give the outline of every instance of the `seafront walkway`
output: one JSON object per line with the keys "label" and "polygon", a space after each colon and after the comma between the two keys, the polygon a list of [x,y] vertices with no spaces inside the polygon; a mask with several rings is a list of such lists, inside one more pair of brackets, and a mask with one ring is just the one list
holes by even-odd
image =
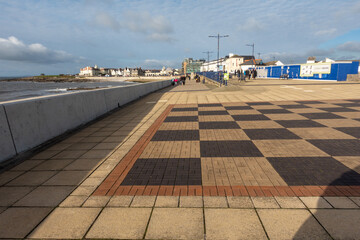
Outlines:
{"label": "seafront walkway", "polygon": [[360,84],[286,80],[256,80],[221,88],[189,81],[184,85],[167,88],[149,95],[128,105],[81,129],[12,168],[0,174],[0,238],[55,239],[288,239],[296,238],[311,239],[360,239],[360,94]]}

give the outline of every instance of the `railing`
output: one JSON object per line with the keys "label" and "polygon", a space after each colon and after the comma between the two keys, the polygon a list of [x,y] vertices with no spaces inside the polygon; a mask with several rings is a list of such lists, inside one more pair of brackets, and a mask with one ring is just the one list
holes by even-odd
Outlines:
{"label": "railing", "polygon": [[222,71],[218,72],[198,72],[197,74],[201,75],[207,78],[211,79],[220,83],[221,85],[223,82],[223,77],[224,75]]}

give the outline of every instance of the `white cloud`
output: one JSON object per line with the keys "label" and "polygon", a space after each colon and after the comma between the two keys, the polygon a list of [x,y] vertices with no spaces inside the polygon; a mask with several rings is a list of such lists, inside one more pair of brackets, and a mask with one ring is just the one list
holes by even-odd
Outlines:
{"label": "white cloud", "polygon": [[316,36],[325,36],[334,35],[337,31],[337,29],[336,28],[332,28],[330,29],[320,30],[316,32],[315,33]]}
{"label": "white cloud", "polygon": [[360,42],[349,41],[351,42],[347,42],[338,46],[337,49],[342,51],[355,52],[360,52]]}
{"label": "white cloud", "polygon": [[160,68],[164,66],[167,67],[178,67],[179,63],[175,61],[167,60],[150,59],[146,59],[144,62],[144,67],[147,68]]}
{"label": "white cloud", "polygon": [[47,64],[59,63],[70,62],[75,62],[81,59],[77,58],[63,51],[51,50],[42,45],[38,43],[27,45],[15,37],[12,36],[7,39],[3,38],[0,38],[0,59],[3,60],[14,61],[27,62]]}

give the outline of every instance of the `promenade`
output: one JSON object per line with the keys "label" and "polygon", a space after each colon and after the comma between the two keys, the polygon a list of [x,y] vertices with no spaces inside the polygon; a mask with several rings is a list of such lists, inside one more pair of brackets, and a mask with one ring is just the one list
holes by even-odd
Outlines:
{"label": "promenade", "polygon": [[92,124],[73,133],[63,140],[45,149],[18,165],[0,174],[0,239],[22,238],[33,239],[290,239],[360,239],[360,132],[360,84],[312,81],[278,80],[253,80],[246,83],[232,82],[231,86],[219,88],[209,85],[188,81],[183,85],[163,89],[134,102]]}

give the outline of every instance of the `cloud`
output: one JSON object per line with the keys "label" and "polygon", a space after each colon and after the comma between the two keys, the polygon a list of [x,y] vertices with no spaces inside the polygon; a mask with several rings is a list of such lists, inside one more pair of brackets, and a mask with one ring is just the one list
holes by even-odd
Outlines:
{"label": "cloud", "polygon": [[337,29],[335,28],[330,28],[332,29],[320,30],[316,32],[315,33],[316,36],[326,36],[335,34],[337,31]]}
{"label": "cloud", "polygon": [[95,16],[95,20],[94,21],[96,25],[109,28],[113,30],[117,31],[120,29],[120,25],[118,21],[115,18],[108,14],[104,13],[99,13]]}
{"label": "cloud", "polygon": [[27,45],[15,37],[13,35],[7,39],[4,38],[0,38],[0,59],[3,60],[25,62],[37,63],[48,64],[60,63],[71,62],[76,62],[82,59],[81,58],[77,58],[63,51],[51,50],[42,45],[38,43]]}
{"label": "cloud", "polygon": [[175,61],[167,60],[148,59],[147,59],[144,62],[144,67],[147,68],[160,68],[164,66],[167,67],[171,67],[175,68],[175,67],[179,66],[179,63]]}
{"label": "cloud", "polygon": [[264,25],[258,20],[252,17],[252,18],[247,19],[245,22],[238,26],[238,30],[240,31],[253,32],[259,31],[264,29]]}
{"label": "cloud", "polygon": [[111,29],[115,31],[119,31],[121,29],[125,29],[136,33],[140,33],[146,36],[146,38],[150,40],[157,41],[170,42],[174,40],[170,35],[174,32],[172,25],[169,22],[164,16],[153,16],[147,12],[133,12],[129,11],[123,16],[123,20],[119,20],[107,13],[103,12],[96,15],[93,21],[95,25]]}
{"label": "cloud", "polygon": [[360,42],[356,42],[350,41],[351,42],[347,42],[338,46],[337,49],[342,51],[355,52],[360,52]]}

